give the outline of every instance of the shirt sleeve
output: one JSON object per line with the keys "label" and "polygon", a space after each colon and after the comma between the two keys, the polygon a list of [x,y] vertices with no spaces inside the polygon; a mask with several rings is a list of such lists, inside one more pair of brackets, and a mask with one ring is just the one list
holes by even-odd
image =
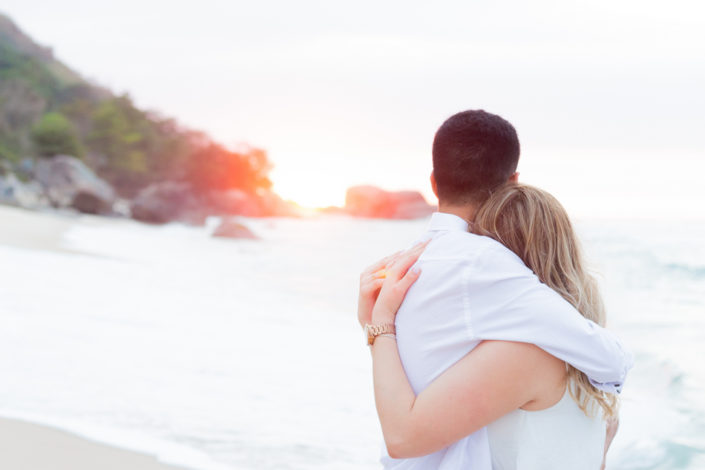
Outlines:
{"label": "shirt sleeve", "polygon": [[467,269],[465,278],[466,292],[466,321],[474,338],[485,340],[499,340],[532,343],[554,356],[570,364],[587,375],[593,385],[606,392],[619,393],[628,371],[633,365],[632,356],[614,334],[585,318],[569,303],[556,292],[540,282],[515,254],[503,247],[484,251]]}

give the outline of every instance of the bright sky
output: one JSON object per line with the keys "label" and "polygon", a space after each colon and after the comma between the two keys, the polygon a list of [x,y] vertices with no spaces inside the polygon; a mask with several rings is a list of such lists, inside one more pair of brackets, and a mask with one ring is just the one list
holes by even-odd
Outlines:
{"label": "bright sky", "polygon": [[421,189],[433,203],[427,181],[431,168],[430,149],[434,132],[446,117],[461,109],[480,108],[503,115],[517,127],[522,144],[521,179],[552,191],[578,217],[705,217],[705,191],[701,180],[705,170],[705,5],[702,1],[602,0],[578,1],[394,1],[362,0],[342,2],[304,0],[228,1],[123,0],[114,3],[91,0],[4,0],[1,9],[38,41],[54,48],[56,55],[85,76],[120,92],[128,91],[140,105],[173,116],[190,126],[204,130],[229,146],[244,142],[266,149],[276,167],[272,175],[278,193],[310,207],[342,203],[347,186],[368,183],[391,189]]}

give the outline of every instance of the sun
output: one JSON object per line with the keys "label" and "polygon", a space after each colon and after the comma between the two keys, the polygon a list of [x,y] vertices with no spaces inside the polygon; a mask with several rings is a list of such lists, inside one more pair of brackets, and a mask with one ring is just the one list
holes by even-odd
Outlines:
{"label": "sun", "polygon": [[344,181],[340,178],[332,178],[328,175],[313,174],[299,171],[290,173],[272,172],[273,191],[284,199],[292,201],[305,208],[320,208],[332,206],[343,207],[345,200],[345,193],[348,187],[354,183]]}

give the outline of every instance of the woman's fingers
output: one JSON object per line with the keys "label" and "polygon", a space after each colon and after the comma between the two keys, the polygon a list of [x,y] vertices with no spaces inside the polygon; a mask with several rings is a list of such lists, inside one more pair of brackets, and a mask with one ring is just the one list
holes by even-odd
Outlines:
{"label": "woman's fingers", "polygon": [[418,244],[398,257],[391,269],[388,271],[387,276],[393,275],[396,280],[398,280],[405,276],[409,269],[418,259],[423,252],[429,242],[427,241]]}
{"label": "woman's fingers", "polygon": [[420,277],[421,269],[417,267],[412,267],[414,268],[409,269],[402,279],[397,284],[398,288],[405,296],[407,291],[414,282]]}
{"label": "woman's fingers", "polygon": [[367,292],[379,290],[383,284],[386,278],[381,277],[377,277],[369,276],[361,281],[361,290]]}
{"label": "woman's fingers", "polygon": [[419,243],[407,251],[400,251],[379,260],[364,270],[360,277],[362,283],[369,287],[373,282],[380,281],[380,285],[383,280],[391,276],[395,280],[401,279],[407,272],[412,265],[416,262],[430,240]]}
{"label": "woman's fingers", "polygon": [[368,275],[374,275],[377,273],[382,272],[403,252],[399,251],[391,255],[387,256],[376,262],[371,265],[363,271],[363,276]]}
{"label": "woman's fingers", "polygon": [[387,261],[385,267],[387,269],[389,269],[396,261],[404,252],[404,250],[401,250],[391,255],[384,259]]}

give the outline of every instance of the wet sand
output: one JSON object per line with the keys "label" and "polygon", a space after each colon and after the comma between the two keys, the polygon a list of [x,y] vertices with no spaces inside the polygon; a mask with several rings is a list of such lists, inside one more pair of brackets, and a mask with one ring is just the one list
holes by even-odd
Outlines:
{"label": "wet sand", "polygon": [[57,429],[14,420],[0,418],[0,468],[10,470],[188,470],[184,467],[178,467],[161,463],[154,457],[97,443]]}

